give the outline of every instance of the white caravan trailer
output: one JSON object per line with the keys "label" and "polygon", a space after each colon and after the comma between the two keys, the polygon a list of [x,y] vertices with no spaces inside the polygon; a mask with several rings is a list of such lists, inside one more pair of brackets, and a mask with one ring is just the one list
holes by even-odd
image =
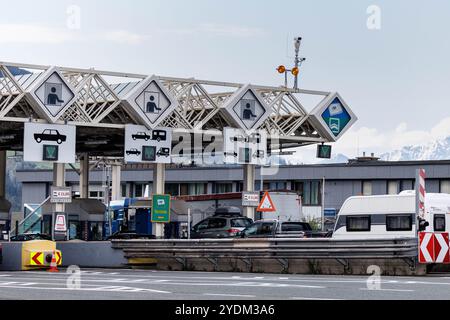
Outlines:
{"label": "white caravan trailer", "polygon": [[[356,196],[348,198],[344,203],[338,215],[332,237],[336,239],[388,239],[408,237],[415,237],[416,233],[416,223],[415,219],[416,203],[415,191],[404,191],[397,195]],[[425,220],[429,222],[429,226],[425,230],[432,232],[440,232],[449,231],[450,227],[450,194],[439,194],[427,193],[425,199]]]}

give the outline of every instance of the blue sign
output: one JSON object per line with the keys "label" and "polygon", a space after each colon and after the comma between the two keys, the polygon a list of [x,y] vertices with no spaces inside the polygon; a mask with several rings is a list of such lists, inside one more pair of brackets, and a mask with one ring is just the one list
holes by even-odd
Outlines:
{"label": "blue sign", "polygon": [[339,135],[352,119],[351,116],[337,96],[334,99],[321,115],[323,119],[335,137]]}
{"label": "blue sign", "polygon": [[337,211],[335,208],[325,208],[324,211],[324,217],[334,217],[332,218],[336,217]]}

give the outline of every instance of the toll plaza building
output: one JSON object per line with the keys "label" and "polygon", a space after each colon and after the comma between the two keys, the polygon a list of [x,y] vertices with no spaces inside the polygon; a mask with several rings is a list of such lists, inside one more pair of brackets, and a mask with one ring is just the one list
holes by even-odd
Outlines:
{"label": "toll plaza building", "polygon": [[[348,197],[356,195],[369,195],[396,194],[404,190],[414,189],[416,169],[425,168],[427,177],[426,184],[427,192],[450,193],[450,160],[434,161],[410,161],[390,162],[361,158],[340,164],[298,165],[280,166],[274,175],[263,175],[263,190],[291,190],[301,195],[304,216],[321,218],[322,209],[338,212],[344,202]],[[167,165],[165,191],[172,196],[196,196],[203,200],[210,200],[209,207],[232,205],[240,205],[240,193],[243,189],[241,166],[192,167]],[[152,194],[153,165],[135,164],[122,166],[120,177],[120,195],[123,198],[144,197]],[[22,204],[28,207],[41,203],[49,194],[53,176],[51,170],[17,170],[17,180],[22,183]],[[92,234],[92,230],[101,231],[103,219],[102,208],[97,205],[100,201],[92,201],[93,208],[89,208],[90,215],[76,217],[83,235],[71,236],[88,240],[96,240],[102,236]],[[105,201],[106,183],[103,170],[91,170],[89,180],[89,198]],[[66,185],[72,187],[74,197],[79,196],[79,176],[75,171],[68,168],[66,172]],[[255,190],[260,190],[261,181],[259,167],[256,171]],[[208,206],[199,204],[199,210],[205,210]],[[84,208],[75,208],[71,211],[82,212]]]}

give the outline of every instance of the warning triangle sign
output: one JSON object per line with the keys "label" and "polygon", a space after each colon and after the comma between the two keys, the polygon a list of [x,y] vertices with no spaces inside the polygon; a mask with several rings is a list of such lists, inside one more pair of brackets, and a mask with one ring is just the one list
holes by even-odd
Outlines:
{"label": "warning triangle sign", "polygon": [[268,192],[266,191],[263,196],[259,205],[257,209],[258,212],[272,212],[276,211],[275,207],[270,196]]}

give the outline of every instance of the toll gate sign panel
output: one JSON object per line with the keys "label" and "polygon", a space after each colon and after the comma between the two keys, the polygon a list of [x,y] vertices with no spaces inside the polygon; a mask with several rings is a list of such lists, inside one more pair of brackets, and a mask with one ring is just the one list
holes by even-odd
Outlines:
{"label": "toll gate sign panel", "polygon": [[125,139],[124,158],[126,163],[171,163],[171,157],[172,147],[171,149],[172,132],[172,128],[160,127],[149,131],[145,126],[133,125],[125,125]]}
{"label": "toll gate sign panel", "polygon": [[138,117],[145,126],[149,129],[154,129],[166,118],[170,115],[177,106],[177,101],[155,76],[151,76],[144,79],[129,92],[124,98],[122,102],[128,111]]}
{"label": "toll gate sign panel", "polygon": [[24,128],[24,161],[31,162],[73,163],[75,163],[76,149],[76,127],[72,125],[61,125],[34,123],[25,123]]}
{"label": "toll gate sign panel", "polygon": [[269,116],[271,111],[262,98],[253,88],[251,85],[246,85],[240,89],[225,101],[222,111],[226,118],[228,119],[238,127],[241,128],[249,133],[259,128],[262,124]]}
{"label": "toll gate sign panel", "polygon": [[50,122],[55,123],[63,114],[76,100],[75,90],[59,71],[56,67],[51,67],[40,76],[34,84],[27,89],[28,99],[35,108],[37,113],[40,114]]}
{"label": "toll gate sign panel", "polygon": [[245,130],[227,127],[223,129],[224,151],[224,163],[231,164],[248,164],[265,165],[267,161],[267,136],[266,132],[262,130],[258,130],[248,134]]}
{"label": "toll gate sign panel", "polygon": [[311,119],[313,123],[317,125],[317,130],[318,130],[331,141],[337,141],[357,120],[356,116],[338,93],[332,93],[322,100],[319,104],[311,113]]}

